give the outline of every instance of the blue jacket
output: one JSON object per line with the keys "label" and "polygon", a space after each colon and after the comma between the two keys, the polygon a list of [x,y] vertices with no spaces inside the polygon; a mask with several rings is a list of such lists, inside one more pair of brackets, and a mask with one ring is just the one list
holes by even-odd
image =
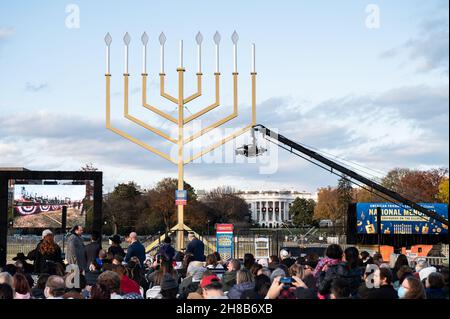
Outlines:
{"label": "blue jacket", "polygon": [[146,258],[145,249],[145,247],[138,241],[136,241],[130,245],[127,249],[127,252],[124,261],[128,263],[132,257],[137,257],[139,260],[141,264],[142,267]]}
{"label": "blue jacket", "polygon": [[194,256],[194,260],[197,261],[205,261],[206,259],[204,255],[204,246],[203,242],[196,238],[194,238],[188,245],[186,249],[186,253],[192,253]]}
{"label": "blue jacket", "polygon": [[174,248],[169,244],[164,244],[159,248],[158,253],[158,254],[163,255],[170,261],[174,258],[176,252]]}

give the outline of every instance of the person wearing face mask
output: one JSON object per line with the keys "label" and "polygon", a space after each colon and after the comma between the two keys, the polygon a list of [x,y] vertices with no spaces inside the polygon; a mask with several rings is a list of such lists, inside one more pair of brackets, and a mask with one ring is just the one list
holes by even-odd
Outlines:
{"label": "person wearing face mask", "polygon": [[426,295],[424,287],[421,281],[414,277],[407,277],[403,282],[401,287],[399,287],[398,291],[398,295],[400,299],[426,299]]}
{"label": "person wearing face mask", "polygon": [[374,273],[374,287],[370,289],[368,294],[367,299],[398,299],[398,295],[392,284],[392,271],[388,268],[379,268]]}

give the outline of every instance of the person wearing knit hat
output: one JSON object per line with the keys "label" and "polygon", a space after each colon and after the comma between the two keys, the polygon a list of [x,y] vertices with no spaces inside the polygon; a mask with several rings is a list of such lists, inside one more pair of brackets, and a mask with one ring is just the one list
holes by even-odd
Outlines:
{"label": "person wearing knit hat", "polygon": [[436,272],[438,272],[437,271],[436,267],[430,266],[432,267],[427,267],[423,269],[419,272],[419,275],[420,281],[424,282],[422,281],[426,279],[427,279],[430,274]]}
{"label": "person wearing knit hat", "polygon": [[160,293],[162,297],[162,299],[175,299],[177,298],[178,290],[178,284],[174,277],[169,274],[164,274],[163,278],[162,278],[160,286],[161,288]]}
{"label": "person wearing knit hat", "polygon": [[53,234],[51,230],[49,229],[45,229],[42,233],[42,239],[44,239],[47,235],[51,235]]}

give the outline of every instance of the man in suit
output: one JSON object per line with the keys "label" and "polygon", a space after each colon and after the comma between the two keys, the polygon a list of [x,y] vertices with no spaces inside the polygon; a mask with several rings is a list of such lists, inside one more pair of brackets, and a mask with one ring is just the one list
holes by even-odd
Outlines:
{"label": "man in suit", "polygon": [[81,271],[87,271],[88,267],[86,261],[86,253],[85,248],[82,237],[83,231],[83,226],[77,225],[72,228],[71,233],[67,239],[67,243],[66,258],[68,264],[74,264],[78,266]]}
{"label": "man in suit", "polygon": [[139,241],[137,237],[137,233],[132,231],[129,235],[128,240],[130,243],[129,247],[127,249],[126,255],[124,259],[124,260],[127,264],[133,256],[138,258],[143,268],[145,260],[146,259],[145,248]]}
{"label": "man in suit", "polygon": [[189,243],[186,249],[186,253],[189,253],[193,254],[195,262],[196,261],[204,261],[207,259],[206,258],[204,254],[204,245],[202,241],[195,237],[195,233],[193,232],[189,232],[188,237]]}
{"label": "man in suit", "polygon": [[101,249],[101,245],[100,236],[99,232],[95,231],[93,231],[91,237],[91,242],[87,245],[85,246],[86,256],[87,266],[89,267],[90,264],[99,257],[99,253]]}

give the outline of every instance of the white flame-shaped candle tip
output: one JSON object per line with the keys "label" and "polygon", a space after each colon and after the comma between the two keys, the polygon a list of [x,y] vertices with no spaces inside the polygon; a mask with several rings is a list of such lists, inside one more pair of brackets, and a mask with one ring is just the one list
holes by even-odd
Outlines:
{"label": "white flame-shaped candle tip", "polygon": [[203,38],[203,34],[202,36],[201,32],[198,32],[195,39],[196,39],[197,44],[200,45],[202,44]]}
{"label": "white flame-shaped candle tip", "polygon": [[221,40],[221,36],[217,30],[216,33],[214,35],[213,39],[215,44],[218,45],[219,45],[219,44]]}
{"label": "white flame-shaped candle tip", "polygon": [[231,37],[233,44],[237,44],[237,43],[239,39],[239,37],[236,31],[234,31]]}
{"label": "white flame-shaped candle tip", "polygon": [[149,38],[146,32],[144,32],[141,37],[141,42],[142,40],[143,45],[147,45],[149,40]]}
{"label": "white flame-shaped candle tip", "polygon": [[105,36],[104,40],[107,46],[110,46],[112,42],[112,38],[109,32],[105,35]]}
{"label": "white flame-shaped candle tip", "polygon": [[129,45],[131,40],[131,37],[128,32],[126,32],[123,39],[125,45]]}
{"label": "white flame-shaped candle tip", "polygon": [[159,37],[159,41],[161,45],[164,45],[166,41],[166,37],[164,33],[165,32],[161,32],[160,36]]}

